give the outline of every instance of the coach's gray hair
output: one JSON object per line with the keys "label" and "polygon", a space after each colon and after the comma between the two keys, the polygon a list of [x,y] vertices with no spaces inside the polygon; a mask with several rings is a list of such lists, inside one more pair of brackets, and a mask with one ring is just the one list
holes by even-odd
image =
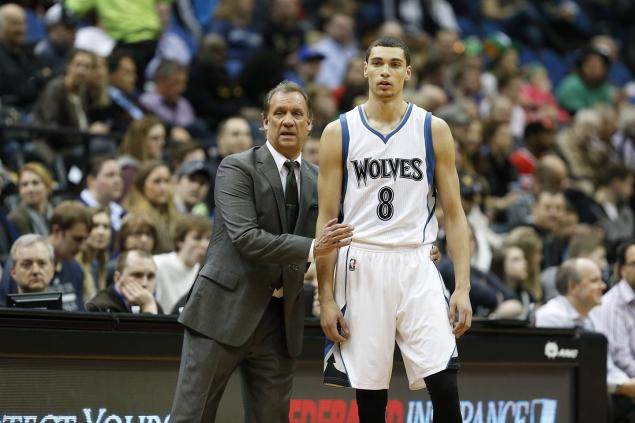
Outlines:
{"label": "coach's gray hair", "polygon": [[41,243],[45,246],[48,252],[49,257],[52,263],[54,262],[54,250],[51,244],[48,243],[45,238],[38,234],[26,234],[19,237],[13,244],[11,248],[10,253],[11,258],[14,263],[16,262],[16,256],[18,248],[27,247],[36,244]]}
{"label": "coach's gray hair", "polygon": [[578,262],[577,258],[567,260],[560,265],[557,271],[555,279],[555,285],[558,292],[562,295],[566,295],[568,288],[569,282],[579,283],[581,280],[581,276],[577,268]]}
{"label": "coach's gray hair", "polygon": [[286,93],[298,92],[304,99],[307,107],[308,116],[309,120],[313,120],[313,114],[311,102],[309,97],[306,91],[298,84],[292,81],[284,80],[277,85],[273,88],[265,95],[263,109],[263,117],[267,117],[270,107],[271,100],[274,95],[279,92]]}

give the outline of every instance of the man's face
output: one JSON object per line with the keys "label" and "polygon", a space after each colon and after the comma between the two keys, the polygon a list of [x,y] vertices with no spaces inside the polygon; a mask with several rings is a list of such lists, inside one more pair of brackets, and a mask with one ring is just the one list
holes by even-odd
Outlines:
{"label": "man's face", "polygon": [[61,24],[58,24],[53,26],[48,29],[48,37],[53,44],[57,47],[66,50],[70,48],[73,44],[75,39],[76,31],[73,27],[67,27]]}
{"label": "man's face", "polygon": [[111,75],[111,84],[128,94],[132,94],[135,93],[137,76],[136,71],[136,66],[133,60],[129,57],[125,57],[120,60],[115,71]]}
{"label": "man's face", "polygon": [[156,265],[151,257],[142,257],[133,252],[128,255],[126,265],[121,273],[115,271],[115,286],[120,293],[124,285],[128,284],[137,284],[137,285],[153,294],[155,290]]}
{"label": "man's face", "polygon": [[70,62],[67,66],[67,73],[73,84],[78,85],[85,85],[91,73],[94,69],[94,63],[93,59],[89,54],[83,53],[77,53]]}
{"label": "man's face", "polygon": [[376,46],[371,49],[368,60],[364,66],[364,75],[368,80],[370,92],[379,98],[384,99],[389,99],[394,97],[402,92],[405,81],[409,80],[411,75],[411,67],[407,65],[403,49],[396,47],[392,47]]}
{"label": "man's face", "polygon": [[251,148],[253,142],[250,128],[248,123],[245,119],[239,118],[230,118],[224,124],[222,132],[218,137],[218,144],[219,154],[223,157],[244,151]]}
{"label": "man's face", "polygon": [[555,193],[543,192],[539,194],[537,202],[534,208],[534,223],[540,228],[550,231],[555,231],[562,221],[565,208],[565,200],[562,193]]}
{"label": "man's face", "polygon": [[67,230],[63,231],[60,227],[54,226],[52,235],[59,241],[55,243],[55,252],[56,260],[61,261],[69,260],[74,258],[80,250],[89,233],[89,229],[85,223],[77,222]]}
{"label": "man's face", "polygon": [[202,263],[205,257],[205,255],[210,239],[211,233],[201,233],[197,231],[189,231],[185,237],[181,244],[180,252],[187,257],[191,258],[198,263]]}
{"label": "man's face", "polygon": [[11,271],[11,275],[18,285],[20,292],[28,293],[31,292],[41,292],[46,290],[54,274],[54,266],[47,247],[43,242],[38,242],[27,246],[19,247],[15,254],[15,261]]}
{"label": "man's face", "polygon": [[623,265],[620,270],[621,276],[624,280],[626,280],[633,289],[635,289],[635,245],[632,245],[627,248],[625,255],[625,261]]}
{"label": "man's face", "polygon": [[353,37],[354,23],[353,19],[343,14],[338,14],[333,17],[328,25],[327,30],[328,34],[336,41],[341,44],[347,44],[351,41]]}
{"label": "man's face", "polygon": [[313,164],[319,165],[319,140],[315,138],[309,138],[305,144],[303,150],[302,154],[304,159]]}
{"label": "man's face", "polygon": [[305,141],[312,127],[312,123],[308,114],[308,108],[303,96],[298,92],[284,92],[278,91],[271,97],[268,115],[263,118],[263,125],[266,131],[267,139],[277,151],[289,159],[296,159],[302,150]]}
{"label": "man's face", "polygon": [[169,76],[156,81],[157,91],[163,96],[166,101],[173,103],[177,102],[187,87],[187,74],[185,70],[180,70]]}
{"label": "man's face", "polygon": [[23,45],[26,39],[26,16],[23,10],[17,7],[11,7],[9,10],[5,9],[4,18],[4,27],[1,32],[4,42],[13,47],[17,47]]}
{"label": "man's face", "polygon": [[193,173],[195,174],[181,176],[178,181],[176,191],[186,204],[190,206],[193,206],[202,201],[205,197],[209,189],[209,179],[205,174],[199,173]]}
{"label": "man's face", "polygon": [[584,305],[588,309],[601,304],[602,296],[604,290],[606,286],[601,276],[601,271],[595,263],[588,259],[578,259],[577,264],[578,273],[582,276],[580,282],[570,287],[570,293],[579,303]]}
{"label": "man's face", "polygon": [[91,179],[90,185],[96,192],[100,201],[107,202],[113,201],[119,198],[121,195],[123,187],[123,180],[120,166],[116,160],[106,160],[103,164],[99,172],[94,179]]}

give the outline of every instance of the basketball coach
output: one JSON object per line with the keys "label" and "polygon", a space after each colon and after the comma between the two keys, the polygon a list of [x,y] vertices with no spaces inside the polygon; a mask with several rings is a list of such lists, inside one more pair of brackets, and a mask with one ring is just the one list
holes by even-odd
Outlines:
{"label": "basketball coach", "polygon": [[311,129],[312,113],[307,94],[298,85],[285,81],[270,91],[265,98],[262,120],[267,139],[266,144],[225,158],[219,167],[215,187],[216,214],[213,234],[205,260],[179,320],[185,327],[180,370],[170,418],[171,423],[213,422],[226,384],[235,369],[240,368],[245,421],[258,423],[287,422],[295,361],[302,348],[304,319],[303,310],[303,274],[314,257],[327,254],[336,248],[349,245],[353,228],[331,221],[317,239],[313,239],[318,209],[316,188],[317,168],[301,158],[302,147]]}

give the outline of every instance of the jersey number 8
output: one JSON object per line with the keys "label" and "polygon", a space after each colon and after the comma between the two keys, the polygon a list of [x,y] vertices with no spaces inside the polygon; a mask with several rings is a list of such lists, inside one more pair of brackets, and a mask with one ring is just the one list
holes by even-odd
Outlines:
{"label": "jersey number 8", "polygon": [[377,214],[379,218],[384,221],[390,220],[392,217],[394,212],[394,208],[392,202],[394,198],[394,191],[389,187],[382,187],[378,192],[379,205],[377,207]]}

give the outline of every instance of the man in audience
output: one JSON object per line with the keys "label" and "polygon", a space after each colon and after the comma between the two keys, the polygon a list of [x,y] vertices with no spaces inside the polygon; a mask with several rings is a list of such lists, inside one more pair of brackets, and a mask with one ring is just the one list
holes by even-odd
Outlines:
{"label": "man in audience", "polygon": [[[50,223],[50,233],[46,240],[54,249],[54,267],[55,273],[50,286],[59,288],[62,292],[63,309],[69,311],[84,311],[83,299],[84,274],[79,264],[74,258],[80,250],[81,246],[88,236],[92,225],[92,220],[89,209],[79,202],[75,201],[64,201],[55,207]],[[0,282],[0,302],[3,302],[7,294],[17,292],[17,283],[12,277],[12,270],[13,264],[12,260],[8,260],[5,264]]]}
{"label": "man in audience", "polygon": [[68,54],[74,43],[77,24],[77,20],[64,8],[63,3],[54,3],[46,12],[44,16],[44,23],[46,24],[47,36],[38,42],[34,49],[34,53],[41,65],[45,67],[47,72],[50,72],[53,77],[58,76],[63,73]]}
{"label": "man in audience", "polygon": [[312,46],[313,50],[322,54],[324,57],[320,71],[316,78],[316,82],[329,88],[334,89],[340,86],[345,77],[346,71],[349,61],[356,57],[359,51],[356,44],[354,28],[355,23],[352,17],[343,13],[334,13],[330,18],[326,26],[326,36]]}
{"label": "man in audience", "polygon": [[155,314],[162,314],[162,310],[154,298],[155,281],[157,270],[152,255],[142,250],[132,250],[121,253],[117,260],[116,269],[114,275],[114,284],[99,292],[86,305],[87,311],[102,312],[142,313]]}
{"label": "man in audience", "polygon": [[99,156],[91,159],[88,168],[88,174],[86,178],[86,187],[80,194],[79,200],[87,206],[91,208],[95,208],[106,207],[110,212],[111,227],[116,234],[120,229],[125,211],[115,200],[121,196],[123,185],[123,181],[121,173],[121,168],[116,158],[111,156]]}
{"label": "man in audience", "polygon": [[194,111],[190,103],[183,95],[187,86],[188,71],[186,67],[176,62],[168,60],[162,60],[156,70],[154,78],[155,82],[154,91],[142,94],[140,98],[140,103],[148,110],[154,114],[164,123],[174,126],[187,127],[195,123],[195,116]]}
{"label": "man in audience", "polygon": [[26,234],[18,238],[14,243],[11,249],[11,257],[13,264],[11,275],[16,282],[18,293],[33,293],[46,291],[49,287],[54,275],[54,252],[52,247],[42,236],[35,234]]}
{"label": "man in audience", "polygon": [[15,3],[0,5],[0,99],[4,106],[11,105],[25,112],[32,105],[45,81],[45,76],[39,72],[38,63],[26,44],[26,17],[24,9]]}
{"label": "man in audience", "polygon": [[204,200],[208,193],[210,184],[211,175],[209,170],[204,161],[195,160],[193,161],[187,161],[182,164],[177,173],[178,180],[177,181],[173,198],[177,209],[180,213],[187,214],[192,214],[206,217],[209,216],[209,210],[203,200]]}
{"label": "man in audience", "polygon": [[[88,107],[86,93],[87,84],[90,74],[95,71],[96,59],[93,53],[83,50],[74,50],[69,53],[69,57],[64,74],[50,81],[39,96],[33,110],[33,119],[35,124],[50,127],[56,127],[69,128],[96,133],[104,133],[109,129],[100,122],[90,123],[88,116]],[[57,153],[70,154],[79,158],[82,154],[84,139],[80,136],[61,135],[47,137],[48,144],[53,150],[45,155],[46,161],[53,162],[52,155]]]}
{"label": "man in audience", "polygon": [[[585,258],[573,258],[562,263],[558,269],[556,276],[556,287],[560,295],[552,299],[536,311],[534,324],[538,327],[574,327],[594,331],[596,327],[594,319],[589,318],[590,311],[603,303],[602,293],[606,286],[601,277],[601,270],[592,260]],[[632,375],[628,375],[614,364],[610,354],[607,358],[607,378],[608,390],[613,395],[614,421],[630,421],[635,415],[635,379]],[[630,419],[622,420],[626,415],[630,415]],[[609,350],[612,343],[609,339]]]}
{"label": "man in audience", "polygon": [[108,95],[111,101],[111,105],[108,112],[111,130],[123,134],[131,121],[139,119],[145,115],[138,102],[136,91],[137,74],[135,62],[131,54],[123,50],[117,50],[108,57],[107,63],[109,75],[109,80]]}
{"label": "man in audience", "polygon": [[248,150],[253,144],[253,140],[249,123],[245,118],[237,116],[233,116],[220,123],[217,138],[217,149],[216,154],[213,154],[210,160],[212,178],[210,184],[209,194],[207,200],[210,210],[213,213],[215,207],[214,196],[214,189],[217,170],[222,160],[229,155]]}
{"label": "man in audience", "polygon": [[179,218],[174,228],[174,236],[176,251],[155,256],[154,259],[157,266],[156,289],[156,300],[166,312],[172,311],[177,301],[189,291],[204,260],[207,247],[211,236],[212,226],[207,218],[198,216],[187,215]]}
{"label": "man in audience", "polygon": [[559,133],[556,140],[556,150],[566,163],[574,186],[589,196],[593,194],[598,171],[601,164],[597,162],[595,151],[606,147],[605,143],[599,138],[602,123],[598,114],[592,109],[585,109],[579,111],[575,116],[572,126]]}

